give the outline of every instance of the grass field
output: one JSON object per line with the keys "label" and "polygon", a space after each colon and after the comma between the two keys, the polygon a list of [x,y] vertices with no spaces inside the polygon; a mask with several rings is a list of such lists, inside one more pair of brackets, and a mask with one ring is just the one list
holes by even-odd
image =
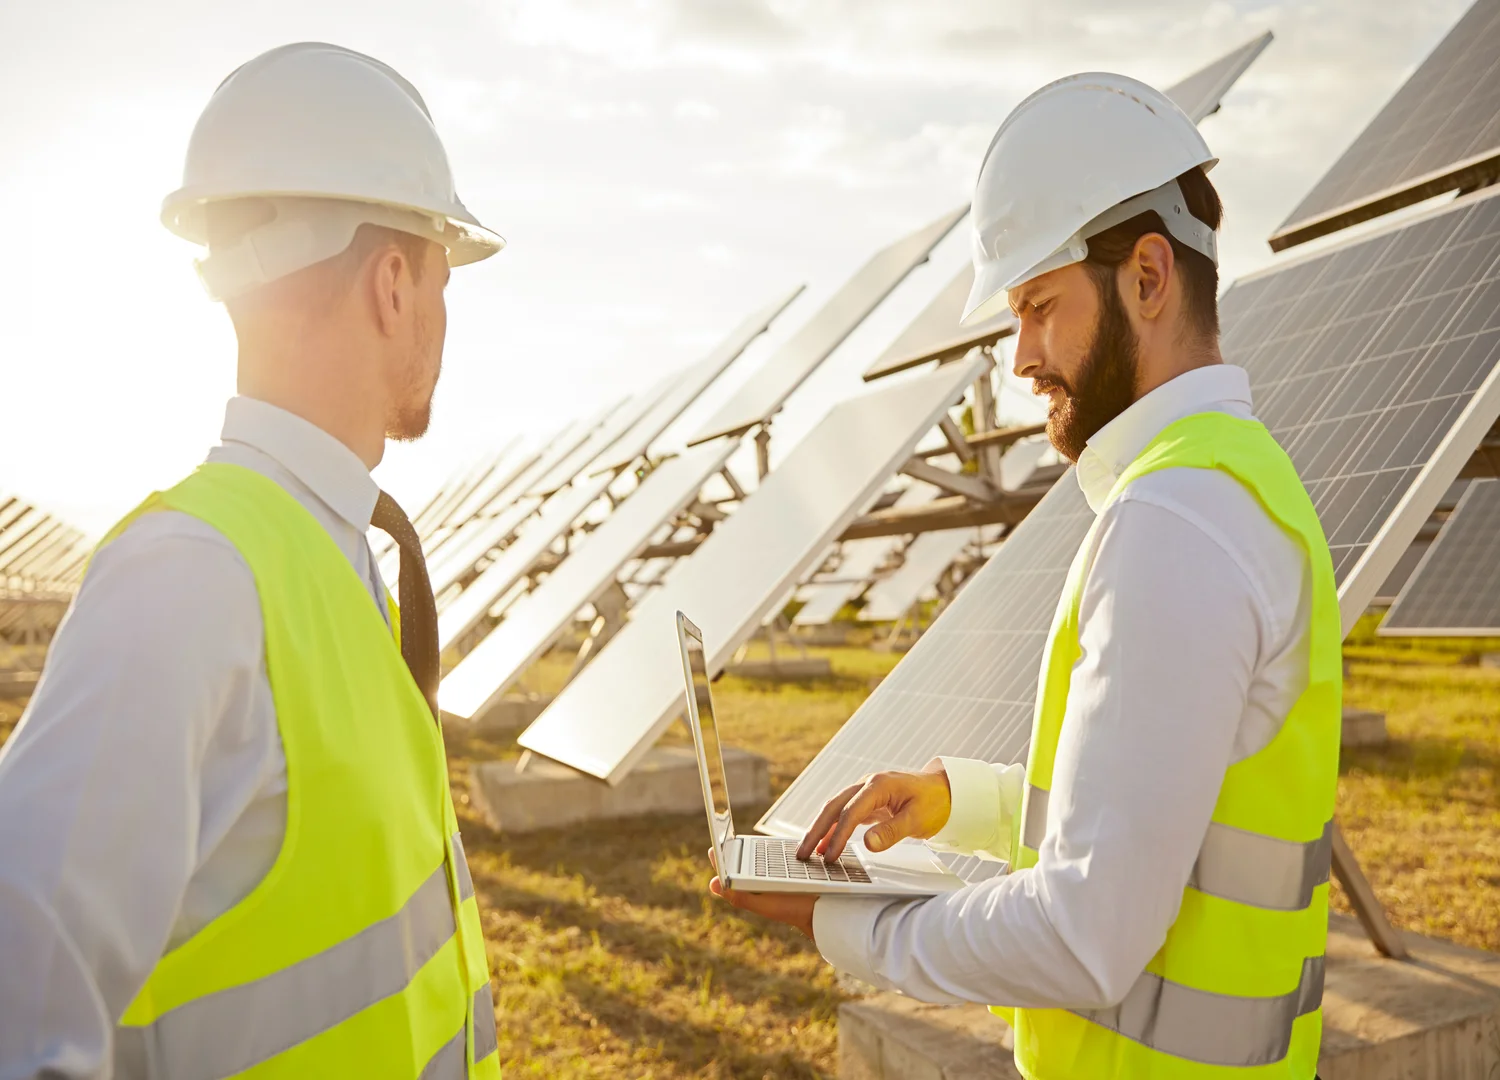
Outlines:
{"label": "grass field", "polygon": [[[836,1070],[836,1009],[843,996],[829,970],[797,933],[739,916],[706,895],[705,829],[701,814],[652,818],[511,837],[494,834],[470,811],[466,790],[470,762],[515,754],[509,743],[455,736],[448,747],[466,842],[481,901],[496,985],[502,1051],[509,1077],[830,1077]],[[1392,740],[1385,748],[1347,752],[1341,768],[1339,811],[1344,830],[1397,925],[1500,952],[1500,672],[1468,662],[1479,650],[1500,651],[1500,643],[1385,641],[1363,623],[1345,649],[1352,666],[1345,693],[1349,704],[1386,711]],[[896,658],[860,649],[813,650],[831,659],[837,676],[811,686],[782,686],[725,678],[716,690],[727,741],[768,755],[774,791],[784,786],[849,715]],[[537,677],[538,689],[555,684],[564,668],[545,663]],[[0,701],[0,733],[16,709]]]}

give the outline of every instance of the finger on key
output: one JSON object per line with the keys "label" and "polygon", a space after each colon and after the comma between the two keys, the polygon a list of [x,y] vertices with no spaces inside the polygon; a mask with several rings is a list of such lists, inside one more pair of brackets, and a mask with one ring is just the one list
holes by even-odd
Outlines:
{"label": "finger on key", "polygon": [[890,798],[894,778],[889,774],[877,774],[870,777],[839,814],[834,827],[820,847],[825,861],[833,861],[840,857],[852,833],[857,826],[870,820],[873,814],[886,804]]}
{"label": "finger on key", "polygon": [[862,780],[848,786],[827,802],[819,814],[813,825],[807,832],[798,847],[796,854],[798,859],[807,861],[826,837],[846,805],[864,786],[866,780]]}

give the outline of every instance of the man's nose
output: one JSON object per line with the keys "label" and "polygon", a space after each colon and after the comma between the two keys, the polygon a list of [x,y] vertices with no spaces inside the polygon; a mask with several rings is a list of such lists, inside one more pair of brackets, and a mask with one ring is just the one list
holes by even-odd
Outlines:
{"label": "man's nose", "polygon": [[1013,362],[1013,371],[1016,376],[1024,378],[1033,378],[1043,366],[1042,352],[1036,332],[1027,327],[1026,322],[1022,319]]}

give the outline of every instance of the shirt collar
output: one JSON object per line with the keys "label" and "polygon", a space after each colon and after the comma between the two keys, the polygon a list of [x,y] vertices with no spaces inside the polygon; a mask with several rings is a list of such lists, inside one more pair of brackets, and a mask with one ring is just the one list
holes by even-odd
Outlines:
{"label": "shirt collar", "polygon": [[340,441],[307,420],[281,408],[243,395],[228,400],[221,437],[223,441],[245,444],[276,460],[337,515],[362,532],[368,529],[380,489],[361,459]]}
{"label": "shirt collar", "polygon": [[1225,364],[1215,364],[1186,371],[1141,397],[1092,436],[1077,463],[1076,478],[1093,512],[1099,513],[1118,478],[1154,438],[1171,423],[1198,412],[1217,411],[1250,417],[1251,398],[1248,374],[1241,367]]}

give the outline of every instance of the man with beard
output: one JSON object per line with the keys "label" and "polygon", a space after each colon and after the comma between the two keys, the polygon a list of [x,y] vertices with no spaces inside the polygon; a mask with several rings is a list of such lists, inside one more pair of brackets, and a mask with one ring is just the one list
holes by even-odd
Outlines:
{"label": "man with beard", "polygon": [[[459,201],[445,152],[421,95],[388,65],[330,44],[280,47],[241,66],[217,88],[191,136],[183,186],[164,201],[163,224],[208,249],[197,268],[211,296],[225,303],[238,340],[238,395],[228,402],[220,444],[187,480],[149,497],[104,539],[52,649],[36,695],[0,759],[0,1075],[7,1077],[499,1077],[494,1009],[476,900],[460,842],[435,707],[438,668],[436,617],[419,541],[407,518],[370,476],[388,439],[416,439],[426,430],[444,342],[448,268],[488,257],[503,245]],[[364,535],[372,523],[392,534],[400,549],[400,621]]]}
{"label": "man with beard", "polygon": [[1215,160],[1191,121],[1160,93],[1122,76],[1092,73],[1058,81],[1031,95],[1003,124],[987,152],[974,201],[976,282],[965,317],[986,319],[1007,302],[1020,322],[1014,369],[1049,398],[1048,436],[1069,460],[1097,520],[1071,566],[1044,654],[1028,758],[1024,765],[938,757],[921,773],[878,773],[833,796],[804,838],[798,855],[837,858],[859,824],[872,852],[914,836],[942,849],[1009,861],[1010,873],[927,901],[743,894],[710,885],[734,904],[801,927],[833,965],[867,982],[929,1001],[988,1003],[1014,1027],[1016,1064],[1032,1080],[1090,1077],[1314,1077],[1319,1043],[1328,882],[1340,719],[1340,622],[1329,554],[1315,511],[1287,456],[1253,416],[1247,373],[1222,361],[1218,348],[1216,242],[1222,205],[1206,175]]}

